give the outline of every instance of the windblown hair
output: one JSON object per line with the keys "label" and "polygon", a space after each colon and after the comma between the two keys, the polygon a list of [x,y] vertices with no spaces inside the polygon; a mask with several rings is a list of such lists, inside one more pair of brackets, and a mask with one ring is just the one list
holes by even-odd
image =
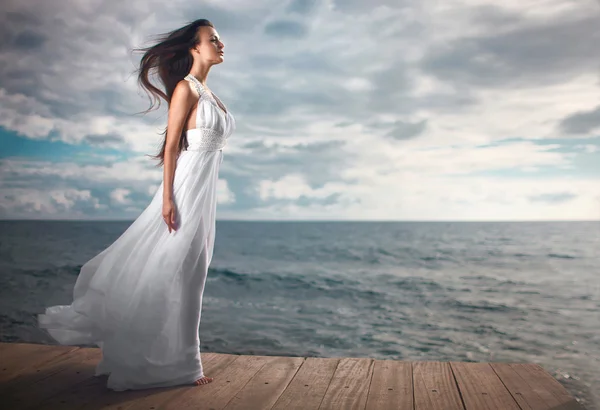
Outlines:
{"label": "windblown hair", "polygon": [[[189,50],[199,43],[198,28],[202,26],[215,27],[208,19],[199,19],[169,33],[158,35],[158,43],[152,46],[133,50],[143,53],[138,71],[138,84],[144,89],[151,101],[151,105],[144,113],[160,108],[162,98],[170,105],[171,99],[176,86],[189,72],[192,66],[193,60]],[[157,155],[150,155],[154,159],[160,160],[157,166],[162,166],[164,162],[167,128],[165,128],[164,137],[160,151]],[[149,77],[151,71],[158,76],[164,88],[164,92],[150,82]],[[182,130],[179,141],[177,156],[189,145]]]}

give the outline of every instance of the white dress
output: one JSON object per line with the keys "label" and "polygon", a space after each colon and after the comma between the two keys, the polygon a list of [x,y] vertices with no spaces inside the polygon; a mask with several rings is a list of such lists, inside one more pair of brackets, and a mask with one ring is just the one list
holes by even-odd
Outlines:
{"label": "white dress", "polygon": [[95,344],[102,349],[102,358],[96,369],[96,375],[108,375],[107,387],[117,391],[188,384],[204,376],[200,352],[199,330],[203,293],[208,270],[212,258],[215,235],[216,192],[219,170],[223,157],[222,149],[235,129],[235,121],[231,113],[220,108],[210,92],[205,89],[195,77],[188,75],[186,79],[199,95],[195,129],[186,131],[189,147],[178,156],[173,185],[177,230],[170,233],[162,217],[163,183],[159,187],[149,205],[114,243],[83,265],[74,287],[72,304],[47,307],[44,314],[38,314],[38,324],[63,345]]}

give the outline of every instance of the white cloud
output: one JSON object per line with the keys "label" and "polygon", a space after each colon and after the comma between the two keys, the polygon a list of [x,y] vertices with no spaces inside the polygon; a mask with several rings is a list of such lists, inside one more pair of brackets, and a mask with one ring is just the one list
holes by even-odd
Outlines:
{"label": "white cloud", "polygon": [[116,189],[115,189],[111,192],[110,197],[112,201],[118,204],[128,204],[132,201],[127,197],[131,192],[131,191],[127,189],[122,188],[118,188]]}
{"label": "white cloud", "polygon": [[[379,178],[376,185],[367,187],[358,185],[347,187],[343,194],[359,201],[349,200],[327,205],[315,204],[300,206],[293,202],[283,202],[254,209],[246,213],[242,219],[280,219],[367,220],[397,220],[400,214],[403,220],[421,221],[425,220],[440,221],[454,220],[477,221],[563,220],[587,220],[600,218],[600,189],[596,180],[575,180],[564,178],[556,178],[549,180],[540,180],[536,178],[522,178],[513,182],[502,178],[445,178],[411,174],[399,179],[393,177]],[[573,198],[559,203],[534,201],[537,196],[569,193]]]}
{"label": "white cloud", "polygon": [[577,148],[581,149],[585,152],[588,153],[592,153],[599,152],[600,149],[599,146],[595,145],[588,144],[584,144],[582,145],[576,145],[575,148]]}
{"label": "white cloud", "polygon": [[296,199],[305,194],[309,194],[313,191],[306,183],[301,175],[288,175],[276,180],[265,180],[259,182],[259,195],[262,200],[267,200],[274,198]]}
{"label": "white cloud", "polygon": [[22,94],[10,94],[4,89],[0,87],[0,101],[3,101],[0,105],[0,126],[31,138],[36,139],[45,139],[55,126],[55,120],[50,117],[45,106],[32,97],[28,97]]}
{"label": "white cloud", "polygon": [[108,165],[79,164],[72,162],[62,162],[58,167],[54,162],[19,159],[5,159],[0,164],[0,169],[3,174],[3,180],[7,183],[10,173],[21,179],[41,177],[52,179],[56,182],[67,180],[94,181],[98,183],[116,184],[129,180],[139,182],[154,183],[161,180],[162,172],[161,168],[150,168],[154,163],[142,155]]}
{"label": "white cloud", "polygon": [[59,217],[63,219],[78,219],[86,216],[87,212],[91,209],[102,209],[103,207],[96,198],[92,196],[89,190],[65,189],[49,189],[51,190],[28,188],[2,188],[0,196],[0,216],[13,218],[18,217],[37,219],[41,219]]}
{"label": "white cloud", "polygon": [[223,179],[219,179],[217,186],[217,202],[220,204],[231,204],[235,202],[235,194],[229,189],[227,181]]}

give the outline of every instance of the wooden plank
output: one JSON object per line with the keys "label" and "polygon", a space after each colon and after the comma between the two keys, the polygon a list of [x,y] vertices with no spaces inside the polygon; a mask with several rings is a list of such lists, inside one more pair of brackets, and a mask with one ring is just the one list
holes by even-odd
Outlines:
{"label": "wooden plank", "polygon": [[341,409],[348,410],[365,408],[370,383],[373,372],[374,360],[366,358],[342,358],[339,363],[321,403],[319,408],[328,409]]}
{"label": "wooden plank", "polygon": [[216,378],[210,383],[191,389],[182,392],[167,403],[162,405],[157,409],[183,409],[192,408],[221,409],[225,407],[228,403],[243,387],[263,366],[267,365],[277,358],[270,356],[239,356],[237,359],[230,363],[228,367]]}
{"label": "wooden plank", "polygon": [[[103,375],[96,377],[91,377],[71,388],[61,392],[42,403],[44,409],[59,409],[63,408],[92,409],[104,409],[108,408],[112,405],[116,408],[125,408],[126,404],[135,405],[139,404],[138,400],[150,394],[166,389],[173,389],[178,386],[165,388],[116,391],[109,389],[106,385],[109,375]],[[183,387],[196,387],[191,384]],[[203,364],[206,359],[204,357]]]}
{"label": "wooden plank", "polygon": [[95,377],[88,374],[88,377],[83,378],[67,389],[62,389],[58,392],[32,407],[26,407],[27,410],[41,409],[48,410],[78,409],[95,398],[99,395],[107,393],[106,385],[106,376],[101,376]]}
{"label": "wooden plank", "polygon": [[10,366],[17,362],[28,355],[41,351],[52,351],[56,347],[61,347],[61,345],[52,345],[29,343],[2,343],[2,347],[0,359],[3,366]]}
{"label": "wooden plank", "polygon": [[292,380],[271,409],[273,410],[311,410],[318,409],[340,360],[339,358],[321,358],[307,357]]}
{"label": "wooden plank", "polygon": [[[191,384],[178,386],[138,390],[116,391],[108,390],[105,395],[82,407],[82,409],[89,410],[95,409],[112,410],[140,410],[157,409],[172,400],[173,396],[177,396],[190,389],[196,389],[203,388],[207,385],[196,386]],[[205,375],[212,377],[220,377],[220,374],[235,360],[240,356],[236,355],[211,353],[202,352],[202,363]]]}
{"label": "wooden plank", "polygon": [[15,377],[20,373],[28,368],[37,366],[49,361],[58,356],[67,354],[80,348],[75,346],[49,345],[22,343],[7,344],[4,349],[0,358],[0,383],[5,382]]}
{"label": "wooden plank", "polygon": [[17,343],[4,342],[0,342],[0,358],[2,358],[4,353],[5,352],[9,350],[12,345],[16,344]]}
{"label": "wooden plank", "polygon": [[263,366],[237,394],[233,398],[225,407],[226,410],[254,410],[271,409],[295,375],[305,359],[301,357],[275,357],[275,359],[269,362],[267,366]]}
{"label": "wooden plank", "polygon": [[[71,388],[64,390],[41,403],[41,407],[45,409],[69,409],[73,408],[82,409],[104,409],[112,405],[116,405],[116,408],[124,408],[123,402],[127,402],[137,405],[139,398],[152,393],[150,390],[159,391],[165,389],[171,390],[179,386],[166,388],[154,389],[146,389],[123,391],[116,392],[106,387],[108,375],[104,375],[96,377],[89,377]],[[191,388],[198,387],[191,384],[188,386],[181,386],[183,388]],[[99,358],[93,362],[94,368],[98,364]]]}
{"label": "wooden plank", "polygon": [[[22,409],[31,408],[35,409],[42,408],[51,408],[44,405],[39,405],[66,390],[76,388],[82,383],[89,379],[94,378],[95,368],[101,357],[101,352],[99,348],[81,348],[71,353],[72,357],[79,357],[80,361],[75,359],[71,361],[69,366],[49,377],[44,379],[40,382],[32,385],[30,390],[24,389],[18,389],[12,396],[7,398],[5,402],[12,403],[7,408],[15,408]],[[54,408],[66,408],[65,404]]]}
{"label": "wooden plank", "polygon": [[519,406],[490,365],[489,363],[471,363],[449,362],[454,374],[466,408],[468,410],[478,410],[482,409],[497,410],[520,410]]}
{"label": "wooden plank", "polygon": [[413,400],[413,386],[412,367],[410,362],[403,362],[392,360],[375,360],[374,363],[373,375],[370,386],[367,399],[366,410],[409,409],[413,409],[414,405]]}
{"label": "wooden plank", "polygon": [[423,361],[423,362],[413,362],[414,403],[414,408],[421,410],[463,410],[464,408],[458,387],[455,381],[450,366],[447,362]]}
{"label": "wooden plank", "polygon": [[54,357],[50,360],[44,362],[38,363],[34,366],[29,366],[14,374],[12,378],[3,383],[0,389],[0,393],[4,395],[18,395],[22,394],[29,395],[32,388],[39,388],[34,384],[42,382],[46,379],[58,374],[74,364],[82,361],[94,358],[97,354],[94,349],[82,349],[78,348]]}
{"label": "wooden plank", "polygon": [[582,410],[583,408],[568,392],[566,388],[540,366],[536,364],[489,363],[498,375],[515,400],[522,409],[539,410],[555,409],[568,410]]}

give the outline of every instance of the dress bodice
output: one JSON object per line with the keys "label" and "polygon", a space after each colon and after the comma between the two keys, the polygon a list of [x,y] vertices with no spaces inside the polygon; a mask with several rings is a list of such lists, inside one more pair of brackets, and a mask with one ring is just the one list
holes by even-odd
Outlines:
{"label": "dress bodice", "polygon": [[196,114],[196,128],[187,130],[186,135],[188,143],[187,151],[209,151],[220,150],[227,144],[227,140],[231,135],[235,129],[235,120],[229,109],[225,106],[226,112],[219,106],[213,94],[207,91],[197,79],[189,73],[184,79],[190,82],[199,95],[198,104]]}

